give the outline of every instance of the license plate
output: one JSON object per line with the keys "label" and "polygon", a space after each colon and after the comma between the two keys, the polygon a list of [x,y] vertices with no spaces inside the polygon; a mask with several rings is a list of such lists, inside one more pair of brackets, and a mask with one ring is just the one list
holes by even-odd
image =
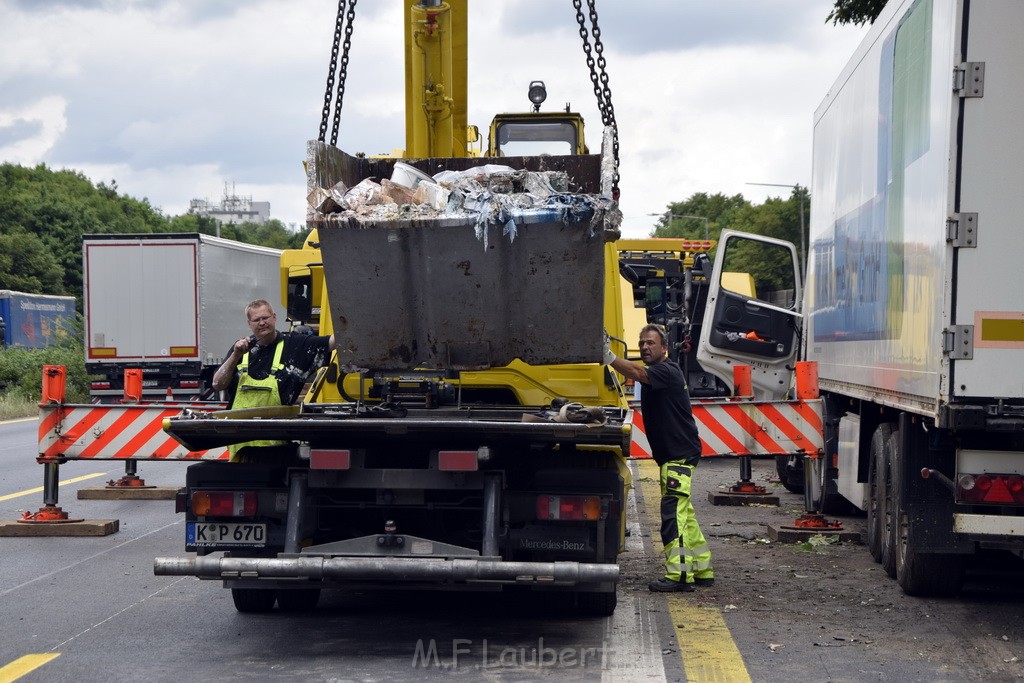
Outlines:
{"label": "license plate", "polygon": [[239,547],[264,547],[266,543],[266,524],[242,523],[189,522],[186,526],[186,546],[223,546],[227,545]]}

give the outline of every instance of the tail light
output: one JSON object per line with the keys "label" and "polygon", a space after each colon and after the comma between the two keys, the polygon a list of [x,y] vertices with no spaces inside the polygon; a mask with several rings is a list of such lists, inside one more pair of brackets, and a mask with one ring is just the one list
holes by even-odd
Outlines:
{"label": "tail light", "polygon": [[1024,504],[1024,477],[1018,474],[1009,474],[987,473],[981,474],[959,473],[956,480],[956,493],[955,500],[959,503],[1009,505]]}
{"label": "tail light", "polygon": [[194,516],[213,517],[255,517],[258,511],[258,497],[255,491],[200,491],[192,494],[191,501],[191,509]]}
{"label": "tail light", "polygon": [[541,495],[537,497],[536,514],[538,520],[551,520],[594,521],[600,519],[601,511],[601,502],[599,496],[573,496]]}
{"label": "tail light", "polygon": [[111,383],[108,381],[95,381],[91,383],[91,388],[94,390],[107,390],[111,388]]}
{"label": "tail light", "polygon": [[195,389],[199,388],[199,382],[195,380],[183,380],[179,382],[179,387],[183,389]]}

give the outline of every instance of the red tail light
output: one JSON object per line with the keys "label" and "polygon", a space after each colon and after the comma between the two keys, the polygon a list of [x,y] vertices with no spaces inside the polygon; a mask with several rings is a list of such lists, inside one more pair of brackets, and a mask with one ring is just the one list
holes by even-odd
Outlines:
{"label": "red tail light", "polygon": [[255,517],[258,511],[258,497],[256,492],[250,491],[243,492],[223,491],[202,491],[191,494],[191,510],[194,515],[206,517]]}
{"label": "red tail light", "polygon": [[601,510],[600,498],[596,496],[571,496],[541,495],[537,497],[536,510],[537,520],[558,520],[591,521],[600,519]]}
{"label": "red tail light", "polygon": [[438,452],[438,469],[442,471],[474,471],[478,470],[478,454],[476,450],[468,451],[453,451],[443,450]]}
{"label": "red tail light", "polygon": [[180,388],[187,389],[195,389],[199,387],[199,382],[194,380],[184,380],[179,383]]}
{"label": "red tail light", "polygon": [[956,501],[961,503],[980,504],[1013,505],[1024,504],[1024,478],[1017,474],[1004,474],[990,473],[980,474],[958,473],[956,483]]}

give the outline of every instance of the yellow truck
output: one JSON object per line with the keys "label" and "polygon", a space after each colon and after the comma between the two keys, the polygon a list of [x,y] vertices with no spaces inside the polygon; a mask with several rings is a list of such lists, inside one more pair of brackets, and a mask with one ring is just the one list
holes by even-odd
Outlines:
{"label": "yellow truck", "polygon": [[465,125],[465,75],[451,72],[465,66],[466,1],[406,3],[408,145],[403,158],[348,155],[323,138],[308,143],[309,236],[303,248],[282,255],[282,286],[287,294],[289,320],[338,339],[330,364],[315,376],[301,405],[268,410],[198,413],[169,419],[165,429],[194,451],[261,438],[294,442],[297,461],[278,464],[203,462],[189,467],[178,509],[186,513],[186,548],[198,557],[156,559],[155,573],[223,580],[240,611],[311,609],[323,588],[357,589],[406,587],[481,590],[517,588],[563,593],[583,613],[607,615],[615,609],[630,474],[623,458],[629,447],[628,405],[618,379],[601,364],[605,329],[622,329],[615,241],[621,216],[611,196],[615,165],[610,156],[583,154],[582,118],[574,114],[509,115],[507,128],[498,116],[491,146],[547,144],[569,133],[563,154],[515,155],[513,146],[493,157],[471,156],[475,130]]}

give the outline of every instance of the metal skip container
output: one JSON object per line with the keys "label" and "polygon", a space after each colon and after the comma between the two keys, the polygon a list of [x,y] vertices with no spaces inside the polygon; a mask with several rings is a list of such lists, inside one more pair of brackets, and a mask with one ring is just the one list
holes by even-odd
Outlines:
{"label": "metal skip container", "polygon": [[566,197],[569,205],[555,201],[544,207],[502,212],[500,221],[481,220],[481,213],[440,214],[435,217],[368,219],[342,213],[332,215],[318,225],[339,358],[368,368],[405,369],[420,368],[481,369],[506,365],[517,358],[529,364],[596,363],[602,360],[605,243],[618,237],[617,225],[606,229],[603,208]]}

